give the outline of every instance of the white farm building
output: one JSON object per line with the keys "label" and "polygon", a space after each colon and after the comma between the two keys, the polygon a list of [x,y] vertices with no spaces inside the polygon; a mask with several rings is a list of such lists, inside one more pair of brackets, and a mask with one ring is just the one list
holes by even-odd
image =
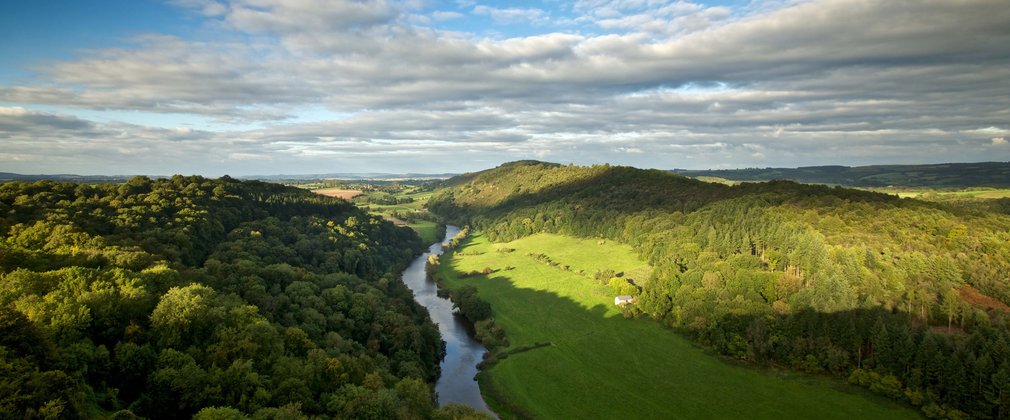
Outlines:
{"label": "white farm building", "polygon": [[634,303],[636,299],[633,296],[629,295],[621,295],[615,297],[615,305],[622,306],[629,303]]}

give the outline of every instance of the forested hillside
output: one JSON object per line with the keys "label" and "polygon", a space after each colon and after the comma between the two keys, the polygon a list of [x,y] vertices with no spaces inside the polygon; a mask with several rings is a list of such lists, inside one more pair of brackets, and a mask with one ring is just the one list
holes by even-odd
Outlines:
{"label": "forested hillside", "polygon": [[47,181],[0,184],[0,418],[82,418],[116,414],[116,418],[187,418],[195,414],[209,418],[298,418],[307,415],[371,418],[424,418],[433,414],[431,383],[438,375],[438,363],[444,351],[437,330],[397,276],[422,245],[414,232],[365,214],[347,202],[273,184],[178,176],[157,181],[139,177],[124,184],[88,185]]}
{"label": "forested hillside", "polygon": [[979,163],[959,163],[916,165],[878,165],[851,167],[845,166],[817,166],[794,168],[762,168],[715,170],[677,170],[673,172],[692,177],[708,176],[740,181],[791,180],[804,183],[813,183],[839,185],[855,187],[885,187],[890,186],[948,188],[953,187],[1010,187],[1010,162],[981,162]]}
{"label": "forested hillside", "polygon": [[1007,327],[1010,293],[1010,199],[967,207],[899,199],[890,195],[781,181],[730,186],[700,182],[670,173],[609,166],[577,167],[524,161],[450,180],[429,202],[429,209],[456,223],[468,223],[498,242],[541,232],[613,239],[632,245],[655,269],[651,278],[639,283],[638,303],[628,307],[629,314],[648,316],[686,332],[703,344],[727,356],[811,372],[838,375],[878,393],[915,404],[931,417],[1010,417],[1010,336]]}

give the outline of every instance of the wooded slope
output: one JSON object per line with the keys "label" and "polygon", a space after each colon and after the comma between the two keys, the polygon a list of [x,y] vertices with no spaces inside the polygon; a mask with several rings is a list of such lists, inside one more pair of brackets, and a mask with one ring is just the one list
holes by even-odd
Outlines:
{"label": "wooded slope", "polygon": [[839,185],[854,187],[885,187],[890,186],[943,188],[958,187],[1010,187],[1010,162],[981,162],[979,163],[959,163],[912,165],[877,165],[853,167],[843,166],[817,166],[793,168],[759,168],[720,170],[673,170],[677,173],[690,177],[707,176],[739,181],[791,180],[804,183],[813,183]]}
{"label": "wooded slope", "polygon": [[454,221],[470,223],[494,240],[509,240],[543,231],[586,237],[604,237],[630,244],[657,269],[651,279],[640,284],[639,302],[632,310],[684,330],[721,353],[743,359],[841,375],[881,393],[922,406],[926,414],[954,417],[967,413],[978,417],[1010,414],[1010,346],[1004,310],[967,296],[985,295],[1005,304],[1010,302],[1010,204],[1006,199],[969,207],[899,199],[890,195],[780,181],[727,186],[697,181],[666,172],[607,166],[579,167],[524,161],[453,179],[428,202],[432,211]]}
{"label": "wooded slope", "polygon": [[88,185],[47,181],[0,184],[0,418],[132,416],[155,418],[187,418],[198,412],[213,419],[243,416],[296,418],[312,415],[383,418],[429,416],[434,404],[429,383],[437,377],[443,346],[436,328],[397,276],[422,245],[414,233],[365,214],[347,202],[273,184],[178,176],[159,180],[138,177],[124,184]]}

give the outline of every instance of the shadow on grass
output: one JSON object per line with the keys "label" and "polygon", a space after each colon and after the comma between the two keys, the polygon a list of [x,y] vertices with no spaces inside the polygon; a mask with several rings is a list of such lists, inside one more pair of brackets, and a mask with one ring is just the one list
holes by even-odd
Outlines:
{"label": "shadow on grass", "polygon": [[[918,413],[903,404],[884,399],[836,379],[756,367],[726,360],[705,352],[673,331],[647,319],[625,319],[616,307],[600,302],[591,292],[596,286],[589,280],[553,269],[546,276],[556,276],[557,280],[543,279],[539,284],[571,294],[581,301],[554,291],[528,288],[516,280],[512,271],[501,271],[488,276],[457,278],[448,269],[442,271],[450,288],[466,284],[476,287],[480,296],[491,304],[496,322],[507,332],[511,347],[499,350],[495,362],[478,376],[482,392],[489,404],[505,418],[784,418],[919,418]],[[544,343],[552,344],[513,354],[508,351]],[[463,253],[473,252],[468,241],[457,250]]]}

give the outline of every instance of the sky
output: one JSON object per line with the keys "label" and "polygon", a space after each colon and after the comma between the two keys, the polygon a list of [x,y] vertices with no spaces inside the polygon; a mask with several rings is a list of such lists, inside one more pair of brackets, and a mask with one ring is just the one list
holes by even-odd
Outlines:
{"label": "sky", "polygon": [[687,169],[1010,161],[1010,9],[1005,0],[748,0],[703,1],[621,0],[522,1],[346,0],[48,0],[0,2],[0,173],[265,175],[362,172],[435,173],[475,171],[522,158],[583,165],[604,163],[666,169]]}

